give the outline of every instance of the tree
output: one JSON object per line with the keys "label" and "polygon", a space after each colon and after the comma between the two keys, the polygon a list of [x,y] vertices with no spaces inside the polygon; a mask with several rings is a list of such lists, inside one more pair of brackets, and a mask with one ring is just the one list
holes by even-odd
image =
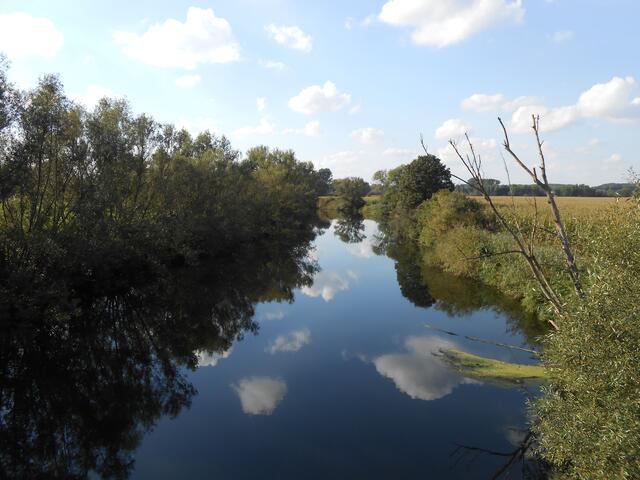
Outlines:
{"label": "tree", "polygon": [[[438,191],[444,189],[453,190],[454,186],[451,180],[451,175],[449,170],[438,158],[433,155],[428,154],[419,156],[409,164],[403,167],[397,174],[397,184],[394,186],[396,203],[402,208],[411,211]],[[394,181],[394,175],[390,171],[389,176],[390,181]]]}
{"label": "tree", "polygon": [[318,180],[317,185],[317,192],[319,196],[327,195],[331,192],[332,178],[332,173],[330,169],[326,168],[320,168],[317,173]]}
{"label": "tree", "polygon": [[336,194],[341,198],[342,202],[341,210],[352,211],[360,209],[365,203],[362,197],[368,193],[371,186],[360,177],[349,177],[347,178],[334,180],[333,187]]}

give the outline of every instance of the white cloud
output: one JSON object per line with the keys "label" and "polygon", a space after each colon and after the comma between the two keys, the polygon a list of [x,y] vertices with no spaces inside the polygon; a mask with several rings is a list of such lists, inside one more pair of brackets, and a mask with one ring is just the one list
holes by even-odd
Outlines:
{"label": "white cloud", "polygon": [[248,377],[240,380],[238,384],[233,384],[232,387],[238,395],[240,399],[243,412],[247,414],[258,415],[268,415],[272,414],[287,392],[287,386],[285,382],[279,379],[267,377]]}
{"label": "white cloud", "polygon": [[537,104],[541,102],[537,97],[531,96],[519,96],[512,100],[506,102],[502,105],[502,109],[507,112],[515,110],[522,106]]}
{"label": "white cloud", "polygon": [[481,31],[500,24],[521,22],[525,12],[521,0],[473,0],[462,2],[455,0],[389,0],[384,4],[378,18],[383,22],[393,25],[413,27],[412,40],[417,44],[443,47],[457,43]]}
{"label": "white cloud", "polygon": [[248,137],[262,135],[269,135],[275,133],[275,125],[265,118],[262,118],[258,126],[248,126],[239,128],[233,131],[232,134],[235,137],[239,139],[243,139]]}
{"label": "white cloud", "polygon": [[272,354],[280,352],[296,352],[306,345],[310,343],[311,339],[311,332],[307,328],[291,332],[289,334],[277,336],[269,345],[266,350],[268,352]]}
{"label": "white cloud", "polygon": [[619,112],[624,110],[632,103],[629,99],[636,83],[633,77],[629,76],[625,78],[615,77],[608,82],[595,85],[580,95],[577,106],[582,115],[589,117],[604,116],[614,115]]}
{"label": "white cloud", "polygon": [[441,140],[446,140],[458,137],[463,135],[470,130],[470,126],[467,123],[460,119],[447,119],[441,126],[436,129],[435,134],[435,138]]}
{"label": "white cloud", "polygon": [[256,106],[259,112],[261,112],[265,110],[266,106],[266,99],[263,97],[258,97],[256,100]]}
{"label": "white cloud", "polygon": [[555,43],[562,43],[570,40],[574,38],[575,35],[573,31],[569,30],[565,30],[567,31],[560,31],[554,32],[551,36],[550,34],[550,39]]}
{"label": "white cloud", "polygon": [[393,380],[397,389],[414,399],[430,401],[439,399],[446,396],[452,392],[454,388],[463,383],[478,383],[472,380],[462,378],[440,360],[439,355],[442,350],[457,348],[454,343],[435,337],[409,337],[405,342],[405,347],[409,353],[401,354],[391,354],[383,355],[373,359],[373,363],[380,374]]}
{"label": "white cloud", "polygon": [[505,99],[504,95],[499,93],[490,95],[476,93],[465,99],[461,103],[461,108],[468,110],[473,110],[479,112],[492,112],[501,109],[505,111],[513,111],[520,107],[540,103],[540,102],[536,97],[528,96],[521,96],[509,101]]}
{"label": "white cloud", "polygon": [[531,115],[541,115],[541,131],[549,131],[564,127],[584,118],[599,118],[616,121],[640,119],[640,111],[631,99],[632,92],[636,84],[634,77],[629,76],[624,78],[614,76],[609,82],[597,84],[581,94],[577,102],[572,105],[557,107],[548,107],[542,104],[533,104],[521,106],[512,114],[511,126],[514,131],[519,132],[529,131],[532,123]]}
{"label": "white cloud", "polygon": [[4,53],[11,59],[17,59],[31,57],[42,57],[50,60],[55,58],[62,47],[64,42],[63,34],[57,29],[51,20],[41,17],[34,17],[22,12],[7,14],[0,14],[0,52]]}
{"label": "white cloud", "polygon": [[323,86],[315,85],[304,88],[298,95],[291,98],[288,103],[289,107],[296,112],[307,114],[313,114],[321,112],[333,112],[339,110],[351,102],[351,95],[339,92],[335,84],[328,80]]}
{"label": "white cloud", "polygon": [[305,135],[308,136],[318,136],[322,133],[320,125],[321,124],[317,121],[311,121],[306,124],[303,130]]}
{"label": "white cloud", "polygon": [[88,85],[86,91],[82,94],[74,96],[74,99],[80,103],[91,109],[95,107],[100,100],[105,97],[112,98],[119,98],[108,88],[103,86],[97,85],[91,84],[93,85]]}
{"label": "white cloud", "polygon": [[187,130],[190,133],[195,136],[202,132],[207,131],[214,133],[218,131],[218,128],[216,123],[213,119],[205,117],[200,118],[190,119],[183,118],[179,119],[175,124],[176,128],[183,129]]}
{"label": "white cloud", "polygon": [[633,99],[631,103],[634,106],[640,106],[640,97],[637,97]]}
{"label": "white cloud", "polygon": [[260,60],[259,63],[262,66],[267,69],[281,71],[285,69],[287,65],[282,62],[269,60]]}
{"label": "white cloud", "polygon": [[298,26],[277,26],[274,24],[270,24],[264,28],[276,42],[282,45],[308,53],[312,50],[312,38],[308,35]]}
{"label": "white cloud", "polygon": [[185,75],[177,78],[175,82],[178,87],[185,88],[191,88],[195,86],[200,83],[201,79],[201,75]]}
{"label": "white cloud", "polygon": [[391,147],[384,150],[383,153],[384,156],[399,157],[411,157],[416,156],[418,152],[414,149],[395,148]]}
{"label": "white cloud", "polygon": [[322,135],[322,130],[319,121],[311,121],[306,123],[304,127],[299,129],[291,128],[285,129],[282,134],[301,134],[310,137],[316,137]]}
{"label": "white cloud", "polygon": [[219,360],[228,358],[232,351],[233,347],[221,353],[213,352],[201,351],[195,352],[198,359],[198,367],[209,367],[216,366]]}
{"label": "white cloud", "polygon": [[362,128],[355,130],[350,133],[350,137],[356,139],[364,144],[372,144],[377,143],[383,140],[384,136],[383,130],[369,127],[365,128]]}
{"label": "white cloud", "polygon": [[623,158],[619,153],[614,153],[604,160],[604,163],[609,164],[617,164],[621,162],[622,162]]}
{"label": "white cloud", "polygon": [[315,277],[312,285],[303,287],[300,291],[304,294],[311,297],[322,297],[327,302],[331,301],[337,292],[347,290],[349,287],[349,281],[336,272],[328,272],[320,271]]}
{"label": "white cloud", "polygon": [[157,23],[149,27],[147,31],[141,35],[128,32],[115,32],[114,38],[124,54],[141,62],[160,67],[177,67],[189,69],[195,69],[199,64],[208,63],[226,63],[238,60],[240,56],[239,47],[233,38],[231,26],[228,21],[215,15],[213,9],[203,9],[195,7],[189,7],[185,23],[174,19],[168,19],[163,23]]}
{"label": "white cloud", "polygon": [[498,109],[505,101],[504,96],[501,94],[488,95],[484,94],[474,94],[462,101],[461,105],[463,109],[474,110],[479,112],[494,111]]}
{"label": "white cloud", "polygon": [[[349,110],[349,114],[355,114],[359,113],[362,109],[362,105],[360,104],[355,104],[357,105],[353,105]],[[639,100],[640,102],[640,99],[638,99]]]}

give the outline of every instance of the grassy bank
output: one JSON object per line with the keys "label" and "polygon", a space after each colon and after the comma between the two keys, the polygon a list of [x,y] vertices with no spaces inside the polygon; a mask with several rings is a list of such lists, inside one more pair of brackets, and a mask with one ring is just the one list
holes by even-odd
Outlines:
{"label": "grassy bank", "polygon": [[[513,238],[481,200],[457,192],[439,191],[411,211],[380,202],[369,208],[382,216],[382,225],[391,234],[417,243],[426,264],[458,276],[479,280],[520,301],[525,309],[537,313],[541,320],[552,317],[560,329],[545,336],[542,357],[545,373],[551,379],[543,388],[544,394],[531,405],[532,429],[536,435],[540,455],[554,467],[554,479],[640,479],[640,375],[636,364],[640,353],[640,209],[634,199],[578,198],[558,198],[567,233],[577,260],[585,295],[583,299],[575,293],[545,199],[495,198],[510,228],[518,230],[528,239],[551,285],[561,298],[563,310],[559,316],[549,306],[522,255],[512,253],[515,249]],[[487,364],[463,353],[455,352],[448,354],[465,374],[497,376],[504,366]]]}

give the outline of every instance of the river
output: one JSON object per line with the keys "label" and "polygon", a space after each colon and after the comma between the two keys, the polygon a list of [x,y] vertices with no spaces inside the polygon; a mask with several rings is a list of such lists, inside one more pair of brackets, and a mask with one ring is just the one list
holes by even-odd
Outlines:
{"label": "river", "polygon": [[[308,255],[318,266],[311,284],[293,291],[293,301],[268,301],[257,304],[253,317],[258,327],[256,335],[251,332],[222,352],[197,351],[198,367],[183,374],[195,390],[190,407],[160,418],[155,427],[145,435],[134,455],[133,479],[187,478],[192,479],[280,478],[285,479],[367,478],[488,479],[506,462],[506,457],[482,451],[513,452],[526,433],[526,399],[535,393],[534,386],[504,386],[462,376],[441,359],[440,351],[454,348],[507,361],[532,363],[531,354],[470,340],[466,336],[528,347],[536,333],[515,305],[482,287],[422,268],[393,246],[380,247],[384,242],[374,220],[352,223],[335,221],[317,237]],[[508,478],[522,478],[519,466]]]}

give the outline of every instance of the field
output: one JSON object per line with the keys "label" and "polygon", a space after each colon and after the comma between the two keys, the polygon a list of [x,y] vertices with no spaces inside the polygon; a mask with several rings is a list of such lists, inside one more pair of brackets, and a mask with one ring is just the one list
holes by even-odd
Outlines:
{"label": "field", "polygon": [[[603,197],[557,197],[557,203],[562,215],[566,218],[578,218],[592,215],[616,204],[625,205],[631,201],[627,198]],[[528,197],[524,196],[520,197],[499,196],[493,198],[494,203],[505,208],[515,206],[517,212],[524,215],[530,215],[535,212],[536,206],[541,217],[545,218],[550,216],[550,210],[547,204],[546,197]],[[479,197],[473,197],[482,203],[483,199]]]}

